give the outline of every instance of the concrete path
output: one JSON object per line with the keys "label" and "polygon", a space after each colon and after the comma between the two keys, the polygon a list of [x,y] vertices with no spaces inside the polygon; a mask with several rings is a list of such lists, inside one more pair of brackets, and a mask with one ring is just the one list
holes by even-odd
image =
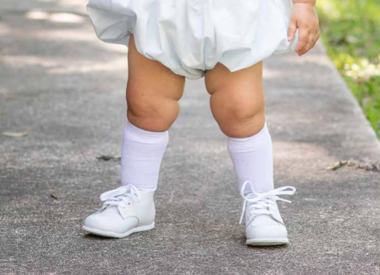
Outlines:
{"label": "concrete path", "polygon": [[244,244],[244,226],[238,224],[242,201],[239,196],[235,177],[225,144],[226,140],[212,117],[203,81],[188,81],[184,97],[181,101],[181,113],[170,132],[170,143],[164,159],[156,198],[157,216],[154,230],[119,240],[87,236],[80,229],[83,218],[102,205],[97,197],[102,192],[118,186],[119,161],[98,161],[100,155],[119,155],[125,110],[124,94],[127,71],[126,47],[103,43],[96,38],[84,8],[87,1],[62,1],[3,0],[0,4],[0,132],[29,132],[27,136],[20,138],[0,136],[0,274],[292,274],[380,274],[380,173],[348,166],[332,171],[328,167],[341,160],[376,162],[380,157],[380,146],[357,104],[320,46],[301,59],[293,54],[272,58],[265,63],[265,82],[267,102],[267,120],[274,144],[276,186],[293,185],[298,189],[292,204],[280,204],[289,231],[291,243],[288,247],[270,248],[251,248]]}

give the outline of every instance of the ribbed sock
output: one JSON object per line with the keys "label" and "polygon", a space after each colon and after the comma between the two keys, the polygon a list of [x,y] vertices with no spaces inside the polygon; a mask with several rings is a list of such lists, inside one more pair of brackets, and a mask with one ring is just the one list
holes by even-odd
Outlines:
{"label": "ribbed sock", "polygon": [[137,188],[142,189],[156,190],[158,182],[161,163],[169,140],[169,135],[168,131],[160,132],[153,132],[142,129],[132,124],[127,120],[125,123],[122,146],[121,161],[121,181],[122,185],[132,184],[136,186]]}
{"label": "ribbed sock", "polygon": [[[234,138],[228,137],[227,141],[227,145],[234,167],[235,172],[238,180],[239,194],[243,183],[246,181],[252,181],[255,191],[260,193],[269,191],[274,188],[273,177],[273,163],[272,140],[266,124],[265,123],[263,128],[256,134],[252,136],[243,138]],[[245,194],[250,192],[250,186],[246,184]]]}

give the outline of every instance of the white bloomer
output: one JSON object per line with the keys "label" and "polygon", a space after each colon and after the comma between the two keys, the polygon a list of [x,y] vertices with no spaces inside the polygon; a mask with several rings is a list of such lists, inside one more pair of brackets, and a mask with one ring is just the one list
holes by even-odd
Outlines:
{"label": "white bloomer", "polygon": [[292,7],[292,0],[161,0],[89,0],[87,10],[97,36],[104,42],[128,45],[131,33],[133,34],[137,50],[147,58],[159,61],[175,73],[191,79],[197,79],[203,77],[206,70],[210,70],[219,62],[226,66],[232,72],[249,67],[263,60],[272,55],[294,50],[298,41],[298,33],[293,41],[287,41],[287,29],[289,24]]}

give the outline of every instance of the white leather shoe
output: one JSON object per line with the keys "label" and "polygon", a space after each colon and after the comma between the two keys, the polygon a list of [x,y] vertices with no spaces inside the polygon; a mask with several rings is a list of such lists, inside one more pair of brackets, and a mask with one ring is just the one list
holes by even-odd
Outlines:
{"label": "white leather shoe", "polygon": [[155,219],[154,190],[140,190],[131,184],[126,185],[118,188],[101,194],[100,199],[105,202],[102,207],[96,212],[87,217],[84,221],[82,229],[87,232],[102,236],[120,238],[126,237],[133,233],[153,229],[155,225],[154,221]]}
{"label": "white leather shoe", "polygon": [[[239,224],[240,222],[241,224],[245,213],[246,238],[247,236],[246,244],[254,246],[268,246],[289,244],[288,233],[282,218],[281,217],[276,201],[279,200],[291,203],[290,202],[277,196],[280,195],[293,195],[296,190],[294,187],[290,186],[281,187],[264,193],[258,193],[254,190],[253,185],[250,181],[245,181],[240,191],[244,200],[242,213]],[[245,188],[248,183],[253,191],[244,196]]]}

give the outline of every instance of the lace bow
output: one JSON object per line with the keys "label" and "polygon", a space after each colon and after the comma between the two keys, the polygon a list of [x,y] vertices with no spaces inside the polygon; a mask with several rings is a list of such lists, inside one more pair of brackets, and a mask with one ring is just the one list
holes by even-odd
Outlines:
{"label": "lace bow", "polygon": [[[243,199],[243,207],[242,212],[239,223],[241,225],[247,205],[250,202],[254,203],[255,213],[260,214],[270,214],[278,221],[282,223],[281,218],[276,216],[275,206],[270,203],[269,200],[277,201],[278,200],[286,202],[291,203],[291,201],[280,198],[279,195],[292,195],[296,192],[296,188],[291,186],[286,186],[271,190],[267,192],[259,193],[255,191],[252,182],[248,181],[245,181],[242,186],[240,192]],[[252,193],[245,195],[244,196],[245,188],[248,183],[252,189]]]}
{"label": "lace bow", "polygon": [[135,202],[138,202],[141,198],[141,196],[139,190],[133,185],[131,184],[127,184],[129,185],[121,186],[113,190],[107,191],[101,194],[100,196],[100,200],[105,202],[104,203],[103,207],[105,207],[109,205],[114,205],[125,209],[125,205],[128,204],[128,200],[131,199]]}

